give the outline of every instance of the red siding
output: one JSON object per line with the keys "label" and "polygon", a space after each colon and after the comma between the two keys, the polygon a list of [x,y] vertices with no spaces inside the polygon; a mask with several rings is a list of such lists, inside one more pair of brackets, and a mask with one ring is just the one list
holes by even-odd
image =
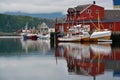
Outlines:
{"label": "red siding", "polygon": [[[98,18],[98,13],[95,12],[98,11],[99,11],[99,18],[102,20],[104,20],[104,8],[93,4],[89,6],[87,7],[89,8],[87,8],[80,12],[82,13],[78,14],[75,13],[71,15],[68,11],[67,17],[66,20],[66,22],[64,23],[56,23],[55,26],[55,32],[59,32],[60,31],[60,27],[63,26],[64,26],[64,32],[68,32],[66,31],[68,30],[70,26],[78,24],[79,21],[92,20],[97,20]],[[115,21],[117,22],[102,22],[100,26],[101,26],[101,29],[106,28],[104,29],[108,29],[114,31],[120,31],[120,26],[119,28],[120,24],[120,21]],[[90,23],[85,23],[90,25],[90,29],[91,31],[95,29],[95,25],[94,27],[93,23],[89,22]],[[91,12],[91,13],[88,14],[87,11],[88,10],[92,11]],[[98,23],[96,23],[98,22],[94,23],[98,28]]]}
{"label": "red siding", "polygon": [[[100,27],[102,29],[108,29],[112,31],[120,31],[120,27],[118,26],[120,26],[120,22],[101,22],[103,23],[99,23],[101,24]],[[95,28],[92,23],[88,23],[86,24],[90,24],[90,29],[91,31],[95,29]],[[95,27],[98,27],[98,23],[93,23],[97,26]]]}
{"label": "red siding", "polygon": [[[93,19],[91,20],[95,19],[98,19],[98,14],[100,18],[103,19],[104,17],[104,8],[94,5],[93,5],[91,6],[85,10],[80,14],[80,20],[88,20]],[[90,10],[91,11],[88,15],[87,11]],[[96,12],[99,11],[99,14]]]}
{"label": "red siding", "polygon": [[[101,22],[100,28],[103,29],[108,29],[112,31],[120,31],[120,22],[103,22],[102,24]],[[66,31],[70,28],[69,27],[73,25],[72,23],[69,23],[69,25],[64,23],[63,26],[64,26],[64,32],[68,32]],[[55,32],[59,32],[59,27],[63,25],[62,24],[58,23],[60,24],[55,24]],[[93,31],[95,28],[95,26],[91,23],[86,23],[84,24],[89,24],[90,26],[90,31]],[[96,27],[98,27],[98,23],[93,23],[97,26]]]}
{"label": "red siding", "polygon": [[[104,17],[104,8],[99,6],[93,5],[89,5],[88,8],[87,8],[80,12],[80,14],[73,13],[73,15],[69,15],[71,14],[68,12],[66,21],[68,21],[75,20],[73,21],[83,20],[96,19],[98,19],[98,15],[97,11],[99,11],[99,16],[102,20]],[[87,12],[91,11],[90,12],[90,13]]]}

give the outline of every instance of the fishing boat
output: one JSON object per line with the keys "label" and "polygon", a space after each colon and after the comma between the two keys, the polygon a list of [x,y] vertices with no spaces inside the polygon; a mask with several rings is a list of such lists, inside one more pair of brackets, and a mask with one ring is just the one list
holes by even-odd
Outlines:
{"label": "fishing boat", "polygon": [[[112,32],[110,30],[106,29],[105,30],[102,24],[101,26],[100,23],[99,12],[98,14],[98,27],[96,27],[96,30],[91,34],[90,39],[92,41],[98,41],[96,42],[102,41],[106,41],[104,42],[109,41],[113,41],[110,39]],[[103,28],[104,29],[99,28],[102,26]]]}
{"label": "fishing boat", "polygon": [[78,34],[68,34],[67,36],[61,37],[58,38],[58,41],[63,42],[77,42],[75,41],[80,42],[81,40],[81,36]]}
{"label": "fishing boat", "polygon": [[29,34],[23,34],[23,39],[25,40],[29,39],[33,40],[37,40],[38,36],[37,38],[37,34],[27,33]]}
{"label": "fishing boat", "polygon": [[33,29],[28,29],[28,23],[26,23],[25,28],[26,29],[22,29],[21,36],[24,40],[30,39],[33,40],[37,40],[38,36],[37,38],[37,34],[34,33],[34,29],[35,31],[34,27]]}
{"label": "fishing boat", "polygon": [[33,32],[29,29],[28,28],[28,21],[24,27],[26,28],[22,29],[22,30],[20,34],[22,36],[26,35],[27,34]]}
{"label": "fishing boat", "polygon": [[80,25],[75,25],[77,26],[72,26],[68,31],[66,34],[66,36],[60,37],[59,36],[57,40],[61,42],[76,42],[85,41],[89,41],[90,37],[90,36],[87,30],[85,30],[85,28]]}
{"label": "fishing boat", "polygon": [[99,31],[95,31],[91,34],[90,39],[92,41],[99,41],[97,42],[102,41],[113,41],[110,39],[111,35],[112,32],[108,30],[104,29],[106,30]]}
{"label": "fishing boat", "polygon": [[47,34],[39,34],[36,36],[40,39],[50,39],[50,34],[49,33]]}

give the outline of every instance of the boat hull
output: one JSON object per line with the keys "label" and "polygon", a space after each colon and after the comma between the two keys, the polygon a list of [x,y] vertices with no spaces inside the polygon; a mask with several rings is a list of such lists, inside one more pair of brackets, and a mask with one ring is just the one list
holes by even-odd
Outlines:
{"label": "boat hull", "polygon": [[24,34],[23,37],[24,40],[30,39],[33,40],[37,40],[38,36],[37,38],[37,35],[29,34],[31,35],[27,34]]}
{"label": "boat hull", "polygon": [[36,36],[27,36],[27,39],[37,40],[38,37]]}
{"label": "boat hull", "polygon": [[59,37],[57,40],[60,42],[80,42],[81,41],[81,37],[69,37],[71,38],[67,37]]}
{"label": "boat hull", "polygon": [[68,38],[64,37],[59,37],[58,40],[60,42],[89,42],[90,41],[90,37],[86,36],[88,37],[81,36],[79,37],[73,37],[69,38],[68,36]]}
{"label": "boat hull", "polygon": [[93,32],[93,34],[91,34],[90,41],[99,41],[97,42],[102,41],[106,41],[104,42],[109,41],[113,41],[109,38],[111,38],[111,31],[101,31],[99,32]]}
{"label": "boat hull", "polygon": [[104,42],[108,41],[112,41],[110,38],[110,36],[104,36],[102,37],[94,38],[90,38],[90,41],[96,41],[100,42],[101,41],[106,41]]}
{"label": "boat hull", "polygon": [[86,42],[90,41],[90,37],[84,37],[86,38],[81,38],[81,42]]}
{"label": "boat hull", "polygon": [[50,39],[50,34],[42,35],[44,34],[39,34],[36,36],[40,39]]}

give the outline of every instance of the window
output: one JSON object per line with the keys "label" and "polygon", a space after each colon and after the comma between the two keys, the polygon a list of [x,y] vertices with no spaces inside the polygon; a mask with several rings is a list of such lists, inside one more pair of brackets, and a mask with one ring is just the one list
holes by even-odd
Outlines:
{"label": "window", "polygon": [[96,10],[96,14],[100,13],[99,12],[99,10]]}
{"label": "window", "polygon": [[111,24],[110,23],[109,28],[112,28],[114,26]]}
{"label": "window", "polygon": [[89,8],[86,12],[88,14],[90,14],[92,12]]}
{"label": "window", "polygon": [[80,14],[80,11],[76,11],[77,14]]}

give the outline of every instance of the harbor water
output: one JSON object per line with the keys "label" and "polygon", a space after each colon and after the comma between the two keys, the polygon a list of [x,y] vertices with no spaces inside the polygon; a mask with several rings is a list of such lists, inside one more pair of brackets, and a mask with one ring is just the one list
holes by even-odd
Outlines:
{"label": "harbor water", "polygon": [[39,40],[41,39],[35,40],[24,40],[20,37],[13,36],[15,37],[0,37],[0,80],[120,80],[120,43],[118,42],[113,42],[115,43],[109,42],[96,42],[88,43],[90,42],[84,43],[61,43],[57,43],[55,44],[49,40]]}

